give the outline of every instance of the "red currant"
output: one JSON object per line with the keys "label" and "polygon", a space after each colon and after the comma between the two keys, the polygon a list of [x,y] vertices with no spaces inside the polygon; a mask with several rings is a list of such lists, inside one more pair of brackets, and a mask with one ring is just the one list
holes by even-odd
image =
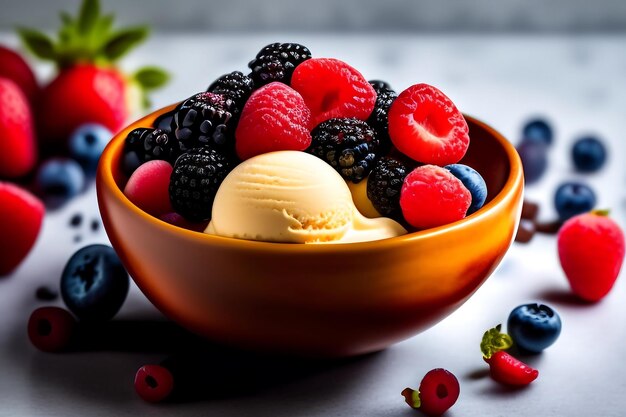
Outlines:
{"label": "red currant", "polygon": [[34,346],[42,351],[51,352],[55,352],[63,350],[69,345],[76,323],[74,317],[66,310],[59,307],[42,307],[33,311],[29,319],[27,327],[29,339]]}

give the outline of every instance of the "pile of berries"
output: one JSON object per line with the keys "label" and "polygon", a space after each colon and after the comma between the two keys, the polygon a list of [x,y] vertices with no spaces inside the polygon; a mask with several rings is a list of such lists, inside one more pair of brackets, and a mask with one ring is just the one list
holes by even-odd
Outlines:
{"label": "pile of berries", "polygon": [[[129,133],[125,142],[122,170],[130,177],[124,191],[128,198],[145,211],[166,221],[199,230],[210,220],[213,200],[222,180],[240,162],[267,152],[289,150],[308,152],[327,162],[350,184],[365,183],[365,187],[350,187],[365,194],[355,200],[358,208],[365,213],[391,217],[415,230],[430,228],[456,221],[477,210],[484,204],[487,194],[485,181],[473,168],[459,164],[469,145],[468,126],[463,116],[450,99],[435,87],[418,83],[397,94],[385,81],[366,81],[360,72],[343,61],[332,58],[315,58],[305,46],[293,43],[273,43],[263,48],[249,64],[250,74],[234,71],[217,78],[207,89],[184,100],[171,111],[158,117],[152,126],[137,128]],[[358,207],[362,201],[367,207]]]}

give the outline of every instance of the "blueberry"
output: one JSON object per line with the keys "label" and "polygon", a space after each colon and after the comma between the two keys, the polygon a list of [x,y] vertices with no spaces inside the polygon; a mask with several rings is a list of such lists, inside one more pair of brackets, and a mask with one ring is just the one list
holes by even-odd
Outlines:
{"label": "blueberry", "polygon": [[589,136],[576,140],[572,148],[572,157],[576,170],[583,172],[594,172],[600,169],[605,163],[607,156],[606,148],[602,142],[596,137]]}
{"label": "blueberry", "polygon": [[526,141],[528,142],[522,142],[517,148],[517,150],[521,160],[524,172],[524,176],[526,184],[531,184],[538,181],[543,175],[546,170],[548,162],[547,157],[547,145],[541,142]]}
{"label": "blueberry", "polygon": [[472,198],[470,206],[467,211],[467,215],[472,214],[484,205],[487,195],[487,186],[482,176],[475,170],[467,165],[459,164],[451,164],[444,167],[464,184],[466,188],[470,191]]}
{"label": "blueberry", "polygon": [[559,315],[549,306],[535,303],[521,305],[512,310],[508,318],[507,328],[507,332],[511,337],[516,345],[523,350],[532,353],[538,353],[554,343],[560,334],[562,325]]}
{"label": "blueberry", "polygon": [[59,157],[49,159],[42,164],[39,169],[36,176],[36,186],[48,206],[56,207],[82,192],[85,186],[86,181],[84,172],[80,165],[74,160],[70,158],[63,158]]}
{"label": "blueberry", "polygon": [[100,156],[106,146],[112,137],[112,133],[108,129],[101,125],[97,124],[89,123],[80,126],[73,132],[69,140],[69,144],[70,154],[75,160],[79,162],[88,175],[92,175],[95,173]]}
{"label": "blueberry", "polygon": [[596,203],[596,197],[594,191],[588,186],[582,183],[568,182],[562,184],[557,188],[554,199],[555,207],[560,220],[564,221],[576,215],[592,210]]}
{"label": "blueberry", "polygon": [[129,287],[129,276],[115,252],[109,245],[94,244],[82,248],[72,255],[64,268],[61,278],[61,295],[66,305],[80,320],[89,321],[103,321],[112,318],[120,309],[127,295]]}
{"label": "blueberry", "polygon": [[525,142],[537,142],[542,143],[548,146],[552,144],[553,140],[553,131],[549,123],[543,119],[539,118],[527,121],[522,130],[523,140]]}

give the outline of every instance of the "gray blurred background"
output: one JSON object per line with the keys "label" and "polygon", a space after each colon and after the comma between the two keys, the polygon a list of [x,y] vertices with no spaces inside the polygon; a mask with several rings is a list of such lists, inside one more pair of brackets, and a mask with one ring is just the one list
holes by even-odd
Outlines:
{"label": "gray blurred background", "polygon": [[[626,0],[374,0],[310,0],[304,1],[268,0],[261,1],[247,0],[179,0],[102,0],[104,10],[118,12],[118,23],[151,23],[156,31],[214,31],[218,32],[243,31],[375,31],[464,32],[487,33],[495,32],[550,33],[626,32]],[[0,31],[10,31],[18,22],[45,29],[56,28],[58,21],[57,14],[60,9],[77,10],[80,0],[0,0]]]}

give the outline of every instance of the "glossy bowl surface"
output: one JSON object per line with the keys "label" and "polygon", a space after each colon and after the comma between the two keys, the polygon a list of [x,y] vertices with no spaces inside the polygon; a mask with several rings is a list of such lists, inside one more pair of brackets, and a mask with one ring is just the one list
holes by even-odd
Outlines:
{"label": "glossy bowl surface", "polygon": [[421,332],[450,314],[472,295],[495,269],[511,244],[519,222],[523,191],[523,178],[520,160],[513,146],[495,130],[476,119],[466,116],[470,129],[471,144],[463,162],[477,169],[485,178],[489,191],[486,206],[459,222],[380,241],[329,245],[284,244],[242,240],[212,236],[175,227],[145,213],[131,203],[122,192],[126,179],[119,167],[125,137],[133,128],[150,126],[158,114],[171,110],[170,106],[133,123],[114,137],[101,156],[97,174],[97,191],[100,210],[108,237],[137,285],[154,305],[166,315],[183,326],[212,340],[248,349],[312,356],[347,356],[376,351]]}

